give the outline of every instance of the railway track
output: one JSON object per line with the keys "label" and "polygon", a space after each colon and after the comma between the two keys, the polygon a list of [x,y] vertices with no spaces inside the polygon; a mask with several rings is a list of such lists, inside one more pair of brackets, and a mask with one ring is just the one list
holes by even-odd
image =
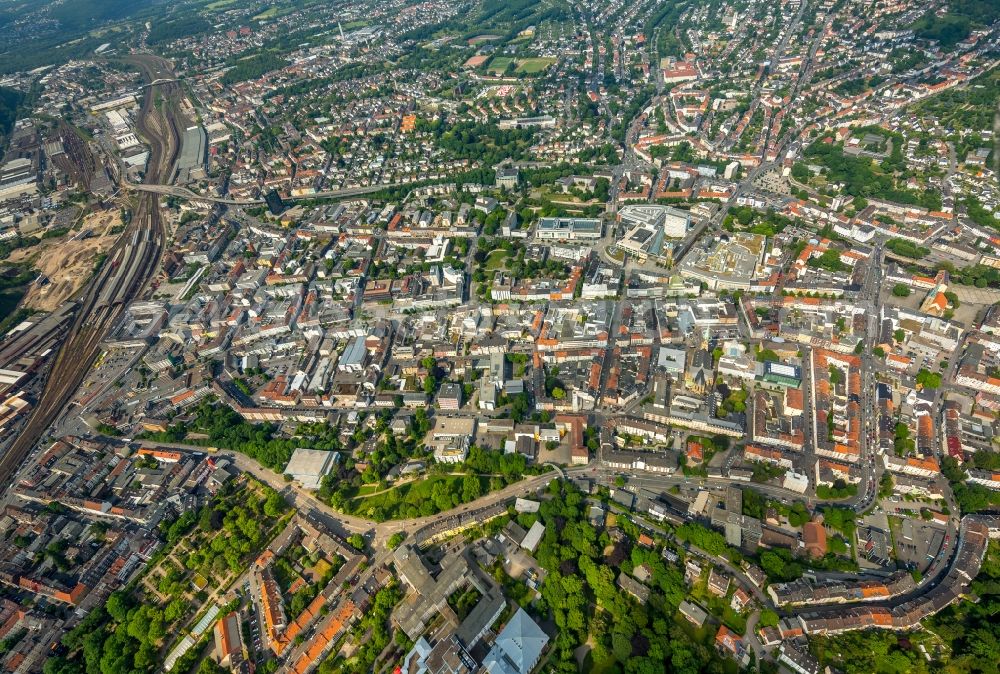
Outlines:
{"label": "railway track", "polygon": [[[43,392],[19,436],[0,460],[0,485],[9,486],[33,448],[69,402],[97,356],[102,341],[121,316],[126,306],[144,292],[155,273],[166,243],[166,235],[160,215],[158,194],[142,193],[134,217],[112,248],[104,263],[84,290],[70,326],[55,358]],[[180,138],[174,99],[180,91],[176,81],[146,87],[138,129],[151,146],[150,160],[144,181],[155,184],[168,179],[180,148]],[[137,55],[130,60],[141,69],[147,81],[152,82],[170,73],[166,62],[153,56]]]}

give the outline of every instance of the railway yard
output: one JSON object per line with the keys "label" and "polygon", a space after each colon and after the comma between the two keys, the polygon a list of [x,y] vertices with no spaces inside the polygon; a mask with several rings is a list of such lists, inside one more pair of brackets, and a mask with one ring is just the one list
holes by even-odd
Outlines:
{"label": "railway yard", "polygon": [[[7,482],[22,465],[34,445],[57,418],[79,386],[98,353],[100,343],[119,319],[125,307],[141,295],[154,275],[165,244],[165,233],[160,214],[159,195],[143,192],[138,197],[131,220],[79,297],[73,300],[72,320],[65,327],[65,336],[52,362],[39,400],[16,438],[0,460],[0,481]],[[180,92],[179,85],[174,81],[164,60],[148,55],[132,57],[134,64],[141,69],[147,82],[161,81],[145,88],[137,128],[151,147],[146,181],[156,183],[169,176],[180,149],[179,126],[174,99]],[[13,361],[21,354],[11,353]]]}

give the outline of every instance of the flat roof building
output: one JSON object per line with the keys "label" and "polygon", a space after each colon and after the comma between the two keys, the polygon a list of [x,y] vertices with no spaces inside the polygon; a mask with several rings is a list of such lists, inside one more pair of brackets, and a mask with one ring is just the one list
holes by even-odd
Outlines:
{"label": "flat roof building", "polygon": [[348,372],[359,372],[364,369],[367,350],[365,343],[365,336],[357,336],[348,343],[338,362],[337,368],[341,371]]}
{"label": "flat roof building", "polygon": [[671,258],[672,246],[665,243],[665,239],[678,239],[684,237],[690,226],[690,213],[672,207],[659,205],[627,205],[622,208],[619,214],[619,221],[622,225],[624,232],[616,244],[619,249],[642,260],[650,258],[665,259]]}
{"label": "flat roof building", "polygon": [[181,140],[181,150],[177,160],[176,174],[178,183],[182,184],[204,178],[206,174],[205,169],[207,158],[207,135],[204,127],[197,125],[184,130]]}
{"label": "flat roof building", "polygon": [[602,236],[602,225],[600,219],[580,218],[542,218],[537,226],[536,235],[537,239],[566,241],[579,240],[597,240]]}
{"label": "flat roof building", "polygon": [[330,473],[339,458],[339,452],[301,448],[297,448],[294,452],[283,473],[290,475],[306,489],[319,489],[323,477]]}
{"label": "flat roof building", "polygon": [[535,521],[524,538],[521,543],[521,547],[533,553],[540,542],[545,530],[545,526],[539,521]]}

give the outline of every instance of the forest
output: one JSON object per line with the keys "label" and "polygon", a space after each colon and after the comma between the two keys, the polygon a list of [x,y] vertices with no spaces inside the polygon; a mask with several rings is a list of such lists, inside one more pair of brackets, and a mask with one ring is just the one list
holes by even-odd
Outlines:
{"label": "forest", "polygon": [[464,121],[449,125],[439,120],[428,121],[421,119],[416,124],[416,131],[432,133],[437,145],[446,151],[450,157],[458,159],[468,159],[484,166],[493,166],[507,159],[517,161],[527,159],[527,150],[533,140],[534,132],[530,129],[519,129],[501,130],[496,125]]}
{"label": "forest", "polygon": [[947,11],[941,14],[932,11],[925,14],[913,24],[912,28],[917,36],[926,39],[938,41],[942,47],[951,47],[968,37],[973,27],[990,25],[1000,17],[1000,5],[992,0],[951,0],[947,4]]}
{"label": "forest", "polygon": [[228,85],[259,78],[266,73],[282,68],[287,64],[287,60],[278,55],[265,52],[246,58],[239,59],[231,63],[231,67],[220,79],[221,84]]}
{"label": "forest", "polygon": [[[233,410],[208,398],[194,408],[192,420],[186,424],[179,423],[172,425],[164,432],[153,432],[142,434],[143,438],[159,442],[172,443],[184,442],[206,446],[213,446],[236,451],[256,460],[267,468],[280,472],[288,462],[294,449],[298,447],[333,450],[341,448],[336,436],[320,435],[285,439],[276,437],[277,427],[273,424],[251,424]],[[207,440],[185,439],[191,430],[209,435]]]}
{"label": "forest", "polygon": [[856,157],[845,155],[841,144],[817,142],[809,146],[804,153],[809,160],[824,167],[827,180],[833,183],[842,183],[844,187],[843,192],[854,197],[872,197],[903,204],[918,205],[931,210],[939,210],[941,206],[941,195],[931,190],[920,192],[898,187],[892,172],[899,170],[902,159],[896,155],[901,142],[901,135],[898,140],[894,140],[893,152],[881,162],[877,170],[871,160],[865,157]]}
{"label": "forest", "polygon": [[0,87],[0,147],[5,146],[5,139],[12,129],[16,120],[17,111],[20,104],[24,97],[22,93],[15,89],[7,87]]}
{"label": "forest", "polygon": [[[676,566],[666,564],[658,553],[623,541],[613,545],[606,531],[597,529],[586,520],[586,498],[570,482],[554,481],[549,486],[549,499],[543,502],[539,513],[547,528],[535,557],[548,574],[542,589],[542,599],[529,609],[543,620],[553,620],[559,631],[551,645],[554,650],[549,662],[553,672],[575,673],[579,671],[576,650],[586,643],[590,651],[586,658],[594,671],[640,674],[726,672],[726,664],[710,645],[712,636],[693,631],[675,612],[687,593],[682,573]],[[652,570],[651,597],[645,605],[640,604],[616,585],[616,576],[644,563]],[[627,529],[631,523],[620,520],[619,525]]]}

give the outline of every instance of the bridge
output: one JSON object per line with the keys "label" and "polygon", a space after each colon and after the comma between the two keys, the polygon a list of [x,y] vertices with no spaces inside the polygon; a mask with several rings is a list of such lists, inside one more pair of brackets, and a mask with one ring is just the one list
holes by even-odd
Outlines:
{"label": "bridge", "polygon": [[142,85],[140,89],[150,88],[160,84],[164,84],[174,82],[178,82],[180,78],[165,78],[161,77],[153,80],[150,82]]}
{"label": "bridge", "polygon": [[[263,199],[238,200],[225,197],[217,197],[199,194],[185,187],[173,185],[147,184],[138,184],[127,182],[122,182],[123,188],[134,191],[149,192],[167,196],[171,196],[187,200],[208,203],[215,203],[238,206],[257,206],[266,203]],[[347,198],[411,185],[414,183],[390,183],[331,190],[296,196],[282,197],[284,202],[318,199],[334,199]]]}
{"label": "bridge", "polygon": [[175,197],[187,200],[208,203],[218,203],[239,206],[253,206],[265,204],[264,199],[246,200],[240,200],[223,197],[217,197],[198,194],[186,187],[171,185],[147,184],[137,184],[123,181],[122,185],[124,189],[142,192],[146,192]]}

